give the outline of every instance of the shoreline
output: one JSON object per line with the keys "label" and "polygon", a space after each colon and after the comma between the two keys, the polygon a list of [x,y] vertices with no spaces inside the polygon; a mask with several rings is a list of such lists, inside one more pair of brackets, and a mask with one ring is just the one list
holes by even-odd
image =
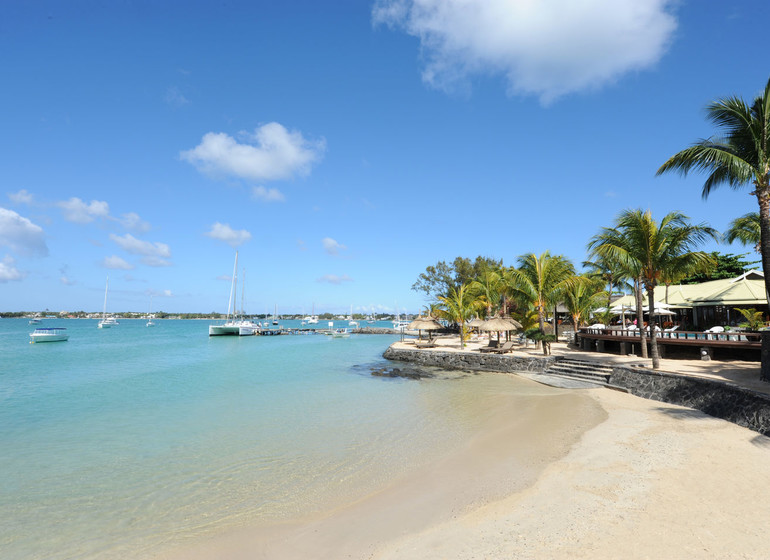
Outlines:
{"label": "shoreline", "polygon": [[[377,493],[324,515],[270,527],[254,527],[213,538],[200,545],[157,558],[199,560],[280,558],[288,560],[322,557],[372,558],[377,560],[510,558],[525,559],[618,558],[727,558],[760,557],[766,553],[766,538],[760,521],[770,510],[770,490],[764,485],[770,457],[770,438],[692,409],[598,388],[577,390],[549,389],[537,397],[543,405],[536,434],[524,433],[515,410],[506,410],[503,398],[496,399],[494,412],[481,430],[442,460],[396,481]],[[550,407],[557,399],[563,407]],[[538,384],[515,375],[525,383]]]}
{"label": "shoreline", "polygon": [[[434,527],[468,515],[482,507],[523,491],[535,484],[548,465],[565,457],[586,432],[606,419],[605,410],[587,395],[563,389],[549,388],[522,378],[510,378],[509,388],[490,399],[483,424],[468,438],[458,442],[456,448],[434,462],[391,481],[378,491],[337,509],[305,519],[267,526],[256,526],[217,536],[204,543],[160,557],[167,560],[258,559],[300,560],[310,558],[376,558],[381,551],[406,535],[429,530]],[[521,388],[532,393],[522,409]]]}

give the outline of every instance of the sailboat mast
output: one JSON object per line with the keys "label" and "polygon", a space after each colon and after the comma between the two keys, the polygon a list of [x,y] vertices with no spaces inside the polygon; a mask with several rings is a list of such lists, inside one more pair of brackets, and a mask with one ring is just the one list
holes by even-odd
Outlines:
{"label": "sailboat mast", "polygon": [[230,320],[232,311],[235,305],[234,296],[237,280],[237,270],[238,256],[238,252],[236,251],[235,261],[231,286],[231,290],[229,298],[228,307],[228,311],[227,320]]}
{"label": "sailboat mast", "polygon": [[245,303],[244,305],[245,297],[245,269],[243,269],[242,272],[242,301],[241,305],[240,316],[243,317],[244,313]]}
{"label": "sailboat mast", "polygon": [[109,280],[109,276],[107,276],[105,291],[102,320],[103,319],[105,319],[106,315],[106,309],[107,299]]}

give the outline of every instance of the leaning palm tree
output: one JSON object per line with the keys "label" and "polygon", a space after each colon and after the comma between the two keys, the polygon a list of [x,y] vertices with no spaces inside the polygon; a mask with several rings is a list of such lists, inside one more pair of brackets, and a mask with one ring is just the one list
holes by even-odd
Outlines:
{"label": "leaning palm tree", "polygon": [[725,184],[736,190],[749,184],[752,189],[750,194],[756,197],[759,206],[760,238],[761,254],[766,290],[770,294],[770,78],[762,95],[756,97],[750,107],[740,97],[729,97],[715,101],[707,106],[707,117],[724,132],[724,137],[701,140],[690,147],[677,153],[664,163],[657,172],[658,175],[675,170],[683,175],[692,170],[704,171],[709,174],[702,190],[704,200],[716,188]]}
{"label": "leaning palm tree", "polygon": [[759,213],[748,213],[731,221],[728,229],[724,234],[725,241],[729,243],[738,241],[744,245],[754,245],[756,251],[760,253],[760,242],[761,234]]}
{"label": "leaning palm tree", "polygon": [[[660,358],[655,329],[655,287],[666,277],[676,277],[683,272],[706,271],[716,265],[713,257],[707,253],[691,250],[710,238],[717,239],[719,233],[704,224],[691,225],[687,216],[677,212],[668,213],[659,223],[654,220],[650,211],[626,210],[617,218],[615,228],[606,228],[589,242],[589,250],[599,255],[606,255],[620,262],[630,270],[638,271],[638,278],[646,290],[649,302],[649,317],[650,343],[653,370],[660,367]],[[641,317],[641,306],[638,301],[637,312]]]}
{"label": "leaning palm tree", "polygon": [[472,295],[467,285],[461,284],[460,286],[450,288],[447,296],[439,296],[441,317],[458,324],[460,329],[460,336],[461,348],[465,348],[465,326],[466,322],[473,318],[479,307],[478,302]]}
{"label": "leaning palm tree", "polygon": [[523,255],[518,258],[518,269],[509,269],[508,278],[514,298],[520,301],[526,307],[532,307],[537,311],[539,326],[541,333],[545,333],[545,312],[558,302],[561,291],[575,275],[574,265],[565,257],[560,255],[552,255],[547,251],[538,256],[534,254]]}

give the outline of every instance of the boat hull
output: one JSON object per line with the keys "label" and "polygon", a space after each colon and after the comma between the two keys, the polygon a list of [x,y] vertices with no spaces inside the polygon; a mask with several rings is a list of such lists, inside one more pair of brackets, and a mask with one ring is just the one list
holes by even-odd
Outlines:
{"label": "boat hull", "polygon": [[29,335],[30,337],[30,343],[57,342],[67,341],[69,337],[64,328],[53,328],[51,329],[39,329]]}
{"label": "boat hull", "polygon": [[223,325],[209,325],[209,336],[240,336],[240,327],[237,325],[232,325],[227,324]]}

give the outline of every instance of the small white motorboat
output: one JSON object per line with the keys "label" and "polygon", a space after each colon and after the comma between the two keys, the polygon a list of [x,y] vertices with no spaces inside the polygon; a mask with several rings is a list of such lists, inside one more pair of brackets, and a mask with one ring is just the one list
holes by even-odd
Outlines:
{"label": "small white motorboat", "polygon": [[340,328],[332,330],[331,335],[334,338],[345,338],[349,337],[351,333],[348,329],[344,328]]}
{"label": "small white motorboat", "polygon": [[69,336],[66,332],[67,329],[62,327],[43,327],[35,329],[36,330],[30,334],[30,343],[68,341]]}

